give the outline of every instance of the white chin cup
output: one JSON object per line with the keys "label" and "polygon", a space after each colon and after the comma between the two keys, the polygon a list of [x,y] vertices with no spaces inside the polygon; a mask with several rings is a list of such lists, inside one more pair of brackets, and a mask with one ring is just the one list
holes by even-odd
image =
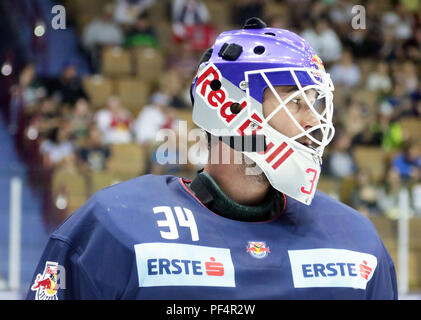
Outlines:
{"label": "white chin cup", "polygon": [[[321,157],[315,152],[310,152],[305,149],[310,149],[278,133],[274,135],[270,127],[263,127],[258,133],[263,134],[267,137],[267,147],[265,152],[243,152],[246,156],[255,162],[258,167],[262,170],[272,186],[279,191],[307,205],[310,205],[314,196],[321,171]],[[257,174],[256,170],[250,170],[245,174]]]}

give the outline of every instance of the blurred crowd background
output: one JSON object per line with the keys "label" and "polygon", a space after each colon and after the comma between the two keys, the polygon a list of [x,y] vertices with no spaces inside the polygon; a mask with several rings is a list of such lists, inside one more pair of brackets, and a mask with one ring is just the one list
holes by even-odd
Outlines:
{"label": "blurred crowd background", "polygon": [[[248,17],[261,17],[269,26],[291,30],[305,38],[319,54],[335,85],[334,106],[335,137],[326,152],[319,189],[355,208],[374,222],[393,257],[396,258],[396,238],[400,191],[403,187],[409,191],[411,220],[410,257],[410,287],[421,289],[421,78],[421,0],[354,1],[350,0],[202,0],[99,0],[17,1],[1,0],[0,9],[7,14],[12,33],[4,35],[13,46],[1,52],[2,74],[2,112],[17,152],[28,168],[28,184],[42,200],[42,221],[47,231],[52,230],[96,191],[109,185],[146,173],[178,175],[192,178],[201,166],[189,163],[184,165],[160,165],[156,150],[162,142],[156,140],[157,131],[166,127],[176,130],[180,120],[187,121],[189,128],[193,128],[189,88],[201,55],[220,32],[241,27]],[[61,4],[66,10],[66,30],[51,30],[51,6]],[[365,28],[352,28],[352,19],[358,14],[351,8],[360,4],[365,10]]]}

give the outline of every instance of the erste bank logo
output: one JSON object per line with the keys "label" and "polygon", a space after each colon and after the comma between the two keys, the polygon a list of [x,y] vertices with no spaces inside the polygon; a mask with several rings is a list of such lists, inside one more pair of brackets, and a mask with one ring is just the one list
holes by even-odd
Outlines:
{"label": "erste bank logo", "polygon": [[288,250],[291,266],[291,270],[295,289],[296,288],[323,287],[347,287],[361,289],[365,290],[368,282],[372,277],[377,266],[377,258],[373,255],[365,253],[343,249],[336,249],[325,248],[321,249],[295,250]]}
{"label": "erste bank logo", "polygon": [[135,250],[139,282],[139,287],[172,286],[205,286],[228,287],[235,287],[235,273],[230,250],[225,248],[219,248],[182,244],[154,242],[156,243],[141,243],[134,246]]}

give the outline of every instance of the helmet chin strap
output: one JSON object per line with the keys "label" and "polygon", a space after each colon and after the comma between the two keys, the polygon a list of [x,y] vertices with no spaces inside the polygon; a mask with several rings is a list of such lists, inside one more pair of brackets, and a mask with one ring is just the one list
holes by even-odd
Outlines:
{"label": "helmet chin strap", "polygon": [[230,219],[248,222],[258,222],[271,220],[282,213],[282,209],[284,205],[284,199],[279,192],[272,188],[269,191],[263,202],[257,206],[248,206],[240,204],[234,201],[225,194],[211,176],[207,173],[201,170],[189,186],[197,198],[210,210],[217,214]]}

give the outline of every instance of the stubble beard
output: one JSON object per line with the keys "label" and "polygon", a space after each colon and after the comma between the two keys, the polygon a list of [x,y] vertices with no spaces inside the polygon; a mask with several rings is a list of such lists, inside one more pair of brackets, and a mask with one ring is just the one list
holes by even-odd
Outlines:
{"label": "stubble beard", "polygon": [[256,162],[247,157],[246,155],[242,154],[242,160],[240,165],[239,163],[238,169],[239,171],[250,179],[251,179],[251,182],[255,182],[259,183],[263,185],[267,185],[270,183],[268,179],[264,173],[261,169],[256,163]]}

